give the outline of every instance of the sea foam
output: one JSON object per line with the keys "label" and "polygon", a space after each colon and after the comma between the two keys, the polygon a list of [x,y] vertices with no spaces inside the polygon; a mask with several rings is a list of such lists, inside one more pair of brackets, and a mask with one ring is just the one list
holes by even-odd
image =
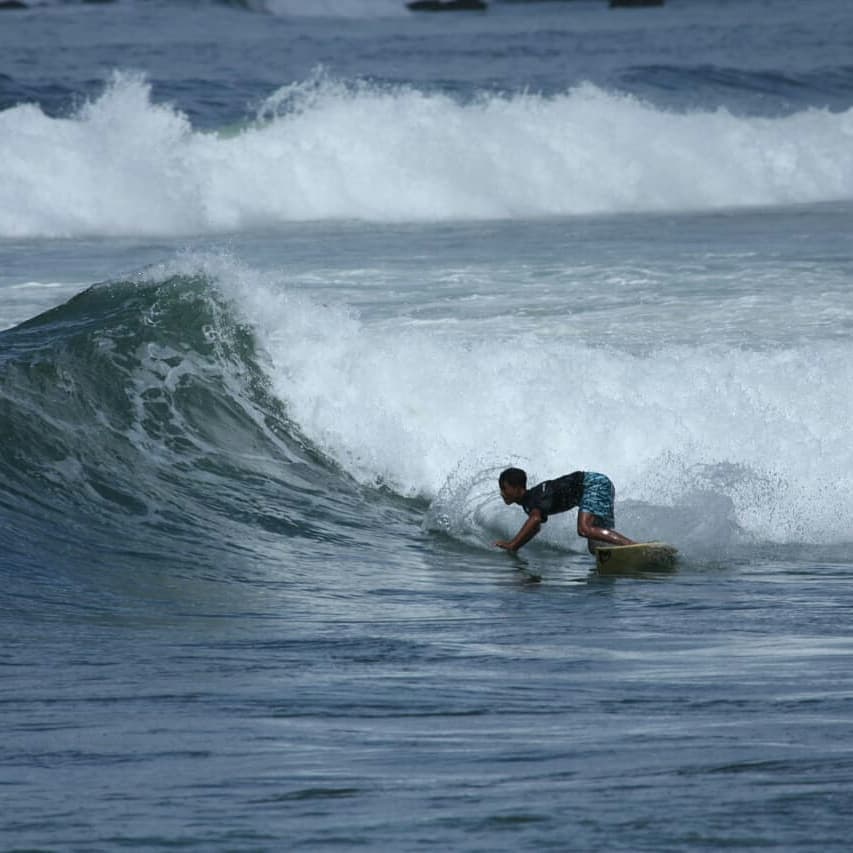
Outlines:
{"label": "sea foam", "polygon": [[[216,283],[251,324],[265,354],[270,385],[298,429],[318,450],[360,483],[431,501],[433,523],[454,535],[487,543],[490,535],[510,532],[520,519],[498,499],[494,478],[504,464],[521,464],[538,480],[580,469],[603,470],[617,482],[619,516],[629,532],[719,548],[726,542],[828,543],[849,541],[849,517],[853,509],[853,457],[847,427],[853,419],[853,399],[836,391],[853,382],[853,363],[848,342],[808,342],[752,351],[707,343],[662,347],[642,354],[616,353],[570,336],[523,331],[511,338],[496,339],[462,314],[441,331],[404,321],[378,325],[347,307],[291,290],[282,274],[262,272],[223,256],[186,257],[180,263],[185,274],[199,272]],[[573,544],[574,533],[555,524],[542,539]],[[582,382],[584,376],[606,377],[606,381]]]}
{"label": "sea foam", "polygon": [[853,109],[840,113],[814,109],[775,119],[736,116],[726,111],[669,113],[630,96],[610,93],[588,84],[549,98],[536,94],[486,95],[464,102],[439,93],[329,81],[321,76],[283,88],[267,100],[258,117],[241,128],[212,133],[195,130],[185,115],[171,105],[152,102],[150,85],[140,75],[116,74],[101,96],[66,118],[47,117],[37,105],[23,104],[0,113],[3,156],[0,165],[0,237],[12,238],[125,235],[158,236],[247,231],[295,221],[346,219],[388,222],[513,218],[623,212],[699,210],[755,205],[769,206],[853,198]]}

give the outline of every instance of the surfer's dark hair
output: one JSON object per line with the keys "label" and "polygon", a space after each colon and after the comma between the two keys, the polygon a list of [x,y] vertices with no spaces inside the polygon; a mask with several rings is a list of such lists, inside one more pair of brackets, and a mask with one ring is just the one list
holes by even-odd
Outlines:
{"label": "surfer's dark hair", "polygon": [[519,487],[526,488],[527,480],[527,476],[524,470],[515,467],[511,467],[504,470],[499,477],[499,487],[503,488],[506,484],[513,487]]}

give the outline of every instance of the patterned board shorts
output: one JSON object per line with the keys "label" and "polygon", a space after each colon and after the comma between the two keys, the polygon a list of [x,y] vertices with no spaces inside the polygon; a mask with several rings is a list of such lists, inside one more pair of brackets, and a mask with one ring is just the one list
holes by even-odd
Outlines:
{"label": "patterned board shorts", "polygon": [[614,505],[615,489],[610,479],[601,473],[587,471],[584,476],[583,487],[583,494],[579,506],[579,511],[589,512],[597,517],[601,525],[605,527],[614,527]]}

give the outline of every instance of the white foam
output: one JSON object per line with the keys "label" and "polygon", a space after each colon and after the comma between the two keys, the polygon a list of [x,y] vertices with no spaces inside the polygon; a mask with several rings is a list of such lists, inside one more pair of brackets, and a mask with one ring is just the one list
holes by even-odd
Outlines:
{"label": "white foam", "polygon": [[387,89],[315,79],[277,92],[262,112],[268,119],[225,135],[195,131],[186,117],[168,104],[152,104],[149,85],[139,76],[116,74],[102,96],[68,119],[49,118],[34,105],[22,105],[0,112],[0,236],[9,238],[96,235],[173,235],[251,230],[299,220],[441,221],[468,218],[504,218],[652,210],[697,210],[750,205],[779,205],[853,198],[853,109],[840,114],[816,109],[777,119],[738,117],[724,111],[675,114],[587,85],[554,97],[525,94],[506,96],[485,95],[470,104],[409,88]]}
{"label": "white foam", "polygon": [[[853,510],[853,456],[847,428],[853,420],[853,397],[837,391],[853,382],[853,360],[848,342],[795,343],[770,350],[750,351],[706,344],[667,346],[644,354],[616,353],[576,340],[575,335],[525,331],[498,339],[465,320],[427,328],[408,322],[367,322],[347,307],[323,304],[289,291],[280,276],[253,271],[222,257],[202,260],[205,273],[220,281],[255,327],[268,357],[272,386],[303,433],[358,481],[433,500],[433,521],[456,535],[485,542],[491,532],[509,532],[519,519],[500,503],[493,480],[501,466],[520,463],[537,480],[579,469],[605,470],[616,482],[621,516],[636,536],[652,528],[660,537],[718,544],[729,539],[807,543],[849,541],[849,518]],[[573,544],[571,526],[560,525],[546,536]]]}
{"label": "white foam", "polygon": [[[572,346],[564,340],[519,340],[506,347],[483,342],[440,340],[410,329],[378,338],[352,320],[342,335],[295,358],[289,345],[276,345],[276,386],[305,432],[361,480],[383,482],[406,494],[436,495],[447,479],[449,463],[487,458],[506,464],[525,456],[535,476],[550,477],[578,468],[607,471],[618,483],[621,498],[674,507],[699,490],[731,497],[739,524],[759,538],[816,541],[847,534],[847,507],[836,496],[853,494],[853,452],[841,426],[853,418],[853,402],[840,398],[818,377],[853,378],[849,347],[836,345],[777,353],[717,352],[706,347],[659,351],[644,357],[611,357],[586,345]],[[601,376],[601,381],[585,385],[582,376]]]}

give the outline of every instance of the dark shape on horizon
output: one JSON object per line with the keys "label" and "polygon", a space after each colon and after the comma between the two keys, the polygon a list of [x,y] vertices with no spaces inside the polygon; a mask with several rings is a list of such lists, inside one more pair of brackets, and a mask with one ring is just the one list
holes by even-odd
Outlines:
{"label": "dark shape on horizon", "polygon": [[0,0],[0,10],[8,10],[27,9],[28,7],[24,2],[20,2],[20,0]]}
{"label": "dark shape on horizon", "polygon": [[415,0],[406,4],[409,10],[414,11],[483,11],[487,9],[487,3],[482,0]]}
{"label": "dark shape on horizon", "polygon": [[640,7],[645,7],[660,6],[664,5],[664,0],[610,0],[610,8],[625,7],[625,8]]}

